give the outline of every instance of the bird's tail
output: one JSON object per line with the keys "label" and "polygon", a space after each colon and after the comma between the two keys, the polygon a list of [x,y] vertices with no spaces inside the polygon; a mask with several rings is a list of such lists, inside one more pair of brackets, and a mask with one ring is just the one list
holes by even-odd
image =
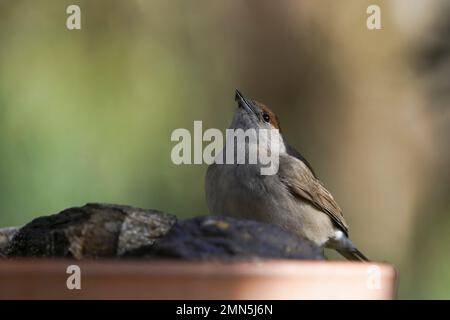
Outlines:
{"label": "bird's tail", "polygon": [[338,252],[347,259],[353,261],[357,261],[370,262],[370,260],[361,252],[356,248],[354,247],[350,249],[337,249]]}

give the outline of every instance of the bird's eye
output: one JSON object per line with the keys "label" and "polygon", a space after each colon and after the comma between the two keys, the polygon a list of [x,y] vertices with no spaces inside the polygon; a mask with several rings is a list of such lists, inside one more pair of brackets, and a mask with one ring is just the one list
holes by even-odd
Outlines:
{"label": "bird's eye", "polygon": [[263,113],[263,117],[262,115],[264,121],[268,123],[270,122],[270,117],[268,113]]}

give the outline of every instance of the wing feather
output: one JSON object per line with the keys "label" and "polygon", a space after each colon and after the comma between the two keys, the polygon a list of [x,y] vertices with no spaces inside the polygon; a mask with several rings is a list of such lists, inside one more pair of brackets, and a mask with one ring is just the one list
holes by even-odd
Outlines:
{"label": "wing feather", "polygon": [[341,209],[329,191],[325,188],[321,182],[304,162],[297,158],[288,154],[280,155],[279,176],[281,180],[295,197],[298,197],[310,203],[317,208],[327,214],[338,227],[348,236],[348,226],[345,221]]}

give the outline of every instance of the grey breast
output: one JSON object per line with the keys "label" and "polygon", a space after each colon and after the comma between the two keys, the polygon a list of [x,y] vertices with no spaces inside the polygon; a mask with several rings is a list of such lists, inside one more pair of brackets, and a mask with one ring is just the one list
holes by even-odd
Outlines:
{"label": "grey breast", "polygon": [[306,202],[293,196],[283,182],[279,179],[278,175],[262,176],[258,165],[222,165],[214,164],[209,166],[206,177],[206,197],[209,210],[212,214],[225,215],[254,220],[275,224],[302,237],[310,240],[319,245],[323,245],[333,235],[333,226],[328,216]]}

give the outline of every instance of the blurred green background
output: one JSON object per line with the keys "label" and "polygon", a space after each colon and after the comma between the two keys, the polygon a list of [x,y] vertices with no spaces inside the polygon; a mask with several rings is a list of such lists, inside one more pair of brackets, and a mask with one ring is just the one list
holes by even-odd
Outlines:
{"label": "blurred green background", "polygon": [[[177,166],[171,163],[171,132],[177,128],[193,128],[193,120],[203,120],[203,127],[225,129],[230,122],[234,106],[234,89],[239,88],[247,95],[270,106],[279,116],[285,136],[309,161],[343,208],[352,238],[371,259],[393,262],[400,271],[399,298],[450,298],[450,176],[449,172],[450,100],[450,7],[448,1],[395,0],[389,1],[277,1],[161,0],[98,1],[0,0],[0,226],[21,225],[40,215],[55,213],[65,208],[91,202],[108,202],[160,209],[184,217],[207,213],[203,189],[204,165]],[[369,31],[366,27],[366,8],[370,3],[381,6],[382,30]],[[71,4],[80,5],[82,29],[69,31],[66,27],[66,7]]]}

